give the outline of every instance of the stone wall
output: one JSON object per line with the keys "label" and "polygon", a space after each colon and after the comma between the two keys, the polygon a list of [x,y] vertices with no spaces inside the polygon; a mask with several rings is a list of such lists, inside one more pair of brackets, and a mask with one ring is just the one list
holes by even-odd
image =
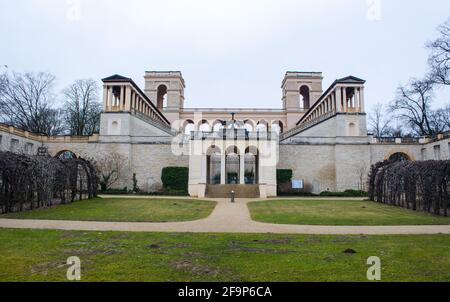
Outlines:
{"label": "stone wall", "polygon": [[[323,191],[343,191],[349,189],[364,189],[371,164],[385,160],[395,153],[399,152],[404,153],[414,160],[450,159],[450,139],[442,136],[437,141],[421,140],[422,143],[399,143],[399,141],[390,143],[379,143],[368,136],[337,136],[345,130],[338,124],[345,124],[356,116],[344,116],[345,121],[337,119],[331,119],[316,126],[307,132],[290,138],[279,145],[279,160],[276,166],[280,169],[293,169],[293,179],[305,180],[305,192],[319,193]],[[172,145],[173,136],[163,129],[158,129],[138,118],[110,114],[102,123],[104,133],[108,133],[109,119],[126,119],[126,124],[134,126],[124,128],[115,136],[106,135],[87,137],[59,137],[49,138],[5,126],[0,126],[0,150],[21,153],[36,154],[38,147],[45,145],[52,157],[65,150],[74,152],[77,156],[89,159],[99,159],[114,151],[125,157],[125,172],[120,182],[116,183],[115,188],[121,189],[125,187],[132,188],[132,174],[136,174],[140,189],[150,192],[159,190],[161,186],[161,170],[165,167],[189,167],[188,144],[179,150],[171,150],[178,145]],[[267,169],[260,170],[262,182],[268,185],[274,184],[275,171],[272,164],[267,164]],[[267,147],[257,145],[262,153]],[[334,132],[335,135],[324,136],[324,133]],[[207,143],[216,145],[221,142],[214,141]],[[245,146],[240,147],[245,151]]]}
{"label": "stone wall", "polygon": [[22,135],[18,133],[14,133],[14,128],[13,131],[9,131],[9,128],[0,129],[0,151],[8,151],[16,153],[22,153],[30,155],[37,153],[38,149],[41,145],[37,137],[26,137],[25,133],[24,131]]}
{"label": "stone wall", "polygon": [[132,147],[132,173],[136,173],[139,188],[147,192],[155,192],[162,188],[161,175],[162,169],[166,167],[189,167],[189,157],[186,155],[177,155],[173,154],[171,144],[134,144]]}
{"label": "stone wall", "polygon": [[293,169],[293,179],[298,180],[304,180],[305,188],[304,192],[310,192],[319,193],[326,190],[335,191],[336,189],[336,184],[335,145],[311,145],[303,144],[301,145],[280,145],[280,160],[278,164],[278,169]]}

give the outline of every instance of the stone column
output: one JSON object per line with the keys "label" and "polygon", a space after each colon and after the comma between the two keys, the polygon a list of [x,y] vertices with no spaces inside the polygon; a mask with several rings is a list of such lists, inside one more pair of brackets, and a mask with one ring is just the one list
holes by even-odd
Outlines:
{"label": "stone column", "polygon": [[343,87],[343,111],[346,112],[347,112],[347,98],[346,87]]}
{"label": "stone column", "polygon": [[126,100],[126,87],[124,84],[121,88],[121,96],[119,108],[121,112],[122,111],[125,109],[125,104],[124,104]]}
{"label": "stone column", "polygon": [[239,156],[240,162],[240,184],[243,185],[245,184],[245,155],[240,154],[242,155]]}
{"label": "stone column", "polygon": [[[361,108],[360,99],[360,92],[359,88],[356,87],[355,90],[355,107],[360,109]],[[361,109],[360,112],[362,112]]]}
{"label": "stone column", "polygon": [[335,99],[335,103],[336,107],[335,107],[337,112],[341,112],[342,111],[341,96],[341,87],[337,87],[335,91],[336,94]]}
{"label": "stone column", "polygon": [[360,87],[360,106],[362,114],[364,111],[365,113],[365,107],[364,92],[364,87]]}
{"label": "stone column", "polygon": [[222,152],[221,157],[221,185],[225,185],[226,183],[226,157],[225,152]]}
{"label": "stone column", "polygon": [[108,101],[108,89],[106,85],[104,85],[103,90],[103,110],[106,111],[107,111]]}
{"label": "stone column", "polygon": [[113,91],[113,87],[111,86],[112,87],[108,87],[108,100],[109,98],[108,103],[108,107],[110,107],[106,110],[111,111],[112,108],[111,108],[114,104],[113,105],[114,100]]}
{"label": "stone column", "polygon": [[125,92],[125,106],[124,110],[130,112],[131,110],[131,104],[132,100],[131,97],[132,91],[131,86],[124,86]]}

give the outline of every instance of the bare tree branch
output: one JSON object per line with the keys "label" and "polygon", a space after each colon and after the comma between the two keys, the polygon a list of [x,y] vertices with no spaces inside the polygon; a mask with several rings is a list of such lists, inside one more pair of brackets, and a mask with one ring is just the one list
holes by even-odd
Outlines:
{"label": "bare tree branch", "polygon": [[98,101],[99,98],[98,93],[98,84],[93,80],[88,79],[84,80],[78,80],[64,90],[63,92],[65,99],[65,117],[66,123],[71,135],[91,135],[99,131],[100,115],[102,109],[101,105]]}
{"label": "bare tree branch", "polygon": [[407,86],[399,86],[396,98],[391,106],[391,109],[396,112],[398,117],[402,120],[406,122],[417,135],[423,136],[434,135],[437,131],[432,126],[431,120],[433,113],[430,107],[433,100],[433,82],[429,80],[424,80],[412,79]]}
{"label": "bare tree branch", "polygon": [[450,85],[450,18],[445,23],[438,27],[439,37],[435,40],[427,44],[428,49],[431,51],[429,58],[429,63],[431,71],[429,77],[434,83],[441,85]]}
{"label": "bare tree branch", "polygon": [[371,132],[377,137],[381,137],[390,135],[392,133],[391,128],[391,118],[384,105],[378,102],[374,107],[372,111],[369,115],[369,127]]}
{"label": "bare tree branch", "polygon": [[53,108],[55,97],[53,92],[53,88],[55,77],[48,73],[13,73],[11,74],[5,73],[1,75],[0,86],[0,120],[22,129],[32,132],[50,135],[60,134],[62,130],[60,121],[59,112]]}
{"label": "bare tree branch", "polygon": [[118,153],[116,152],[112,152],[97,160],[94,164],[96,168],[97,172],[99,176],[99,182],[102,191],[107,191],[121,179],[123,175],[126,168],[126,158]]}

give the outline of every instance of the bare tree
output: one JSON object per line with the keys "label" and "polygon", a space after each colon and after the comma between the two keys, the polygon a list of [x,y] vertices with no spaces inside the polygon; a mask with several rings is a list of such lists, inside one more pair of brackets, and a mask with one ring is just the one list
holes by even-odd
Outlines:
{"label": "bare tree", "polygon": [[49,108],[45,113],[45,117],[42,122],[42,125],[44,130],[42,133],[52,136],[60,135],[64,133],[65,127],[63,122],[64,118],[64,114],[63,110],[59,109]]}
{"label": "bare tree", "polygon": [[97,83],[91,79],[87,79],[83,80],[78,80],[64,90],[63,92],[65,99],[65,111],[67,127],[71,135],[91,135],[99,131],[101,105],[98,101],[98,91],[99,89]]}
{"label": "bare tree", "polygon": [[450,18],[445,23],[438,27],[439,37],[435,40],[427,44],[428,49],[430,50],[429,63],[431,70],[429,77],[434,83],[441,85],[450,85]]}
{"label": "bare tree", "polygon": [[398,117],[407,123],[416,134],[423,136],[431,135],[435,134],[435,129],[433,129],[431,121],[432,111],[430,107],[433,100],[433,83],[428,80],[424,80],[412,79],[408,85],[399,87],[396,98],[391,106],[391,109],[396,112]]}
{"label": "bare tree", "polygon": [[436,133],[441,133],[450,130],[450,103],[444,107],[433,112],[432,115],[431,122],[432,126]]}
{"label": "bare tree", "polygon": [[387,111],[384,105],[378,102],[374,107],[372,111],[369,115],[369,123],[370,131],[377,137],[381,137],[390,135],[392,133],[391,128],[391,122],[390,115]]}
{"label": "bare tree", "polygon": [[95,166],[99,177],[99,182],[102,191],[106,191],[116,184],[123,174],[126,169],[126,158],[116,152],[111,152],[95,162]]}
{"label": "bare tree", "polygon": [[361,191],[366,191],[366,185],[368,174],[368,170],[367,166],[368,166],[364,161],[361,166],[357,167],[357,171],[359,180],[358,189]]}
{"label": "bare tree", "polygon": [[0,120],[22,129],[32,132],[50,135],[59,134],[61,128],[59,125],[58,111],[53,108],[55,98],[53,92],[53,88],[55,77],[48,73],[27,73],[23,74],[19,73],[5,73],[1,75],[0,94]]}

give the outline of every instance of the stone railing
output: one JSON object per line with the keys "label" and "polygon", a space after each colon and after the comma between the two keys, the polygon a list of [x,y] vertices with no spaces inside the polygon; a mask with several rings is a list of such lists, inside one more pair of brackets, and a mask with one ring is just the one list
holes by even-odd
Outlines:
{"label": "stone railing", "polygon": [[278,134],[269,132],[250,132],[245,130],[239,129],[232,130],[228,130],[208,132],[198,131],[192,131],[188,139],[193,140],[211,140],[215,139],[232,140],[267,140],[278,139]]}
{"label": "stone railing", "polygon": [[372,143],[383,144],[425,144],[433,142],[439,141],[450,138],[450,131],[447,131],[447,132],[435,135],[436,136],[414,137],[373,137],[372,142]]}
{"label": "stone railing", "polygon": [[417,144],[421,143],[424,138],[413,137],[409,138],[388,137],[375,137],[374,139],[374,143],[383,144]]}
{"label": "stone railing", "polygon": [[133,108],[132,110],[132,114],[144,121],[172,135],[176,135],[176,133],[172,131],[171,127],[169,125],[162,123],[158,120],[156,120],[140,112],[136,111]]}
{"label": "stone railing", "polygon": [[[208,113],[219,113],[223,112],[232,113],[250,112],[255,113],[283,113],[286,111],[283,109],[276,109],[254,108],[241,108],[237,109],[223,108],[184,108],[183,107],[182,112],[189,113],[201,112]],[[298,112],[306,112],[306,110],[304,109],[299,109]]]}
{"label": "stone railing", "polygon": [[82,143],[97,142],[99,138],[99,134],[95,134],[91,136],[49,136],[42,134],[38,134],[22,130],[8,125],[0,124],[0,132],[6,133],[20,137],[32,140],[42,143]]}
{"label": "stone railing", "polygon": [[330,118],[336,115],[336,111],[333,110],[314,119],[310,121],[304,123],[284,133],[280,136],[280,139],[283,140],[295,135],[324,121],[325,120]]}
{"label": "stone railing", "polygon": [[3,132],[18,136],[19,137],[27,138],[33,140],[37,141],[41,141],[44,139],[45,135],[32,133],[30,132],[19,129],[12,126],[7,125],[3,124],[0,124],[0,132]]}
{"label": "stone railing", "polygon": [[450,131],[445,132],[440,134],[438,134],[432,137],[430,137],[430,141],[435,142],[433,141],[438,141],[446,139],[449,139],[450,137]]}

